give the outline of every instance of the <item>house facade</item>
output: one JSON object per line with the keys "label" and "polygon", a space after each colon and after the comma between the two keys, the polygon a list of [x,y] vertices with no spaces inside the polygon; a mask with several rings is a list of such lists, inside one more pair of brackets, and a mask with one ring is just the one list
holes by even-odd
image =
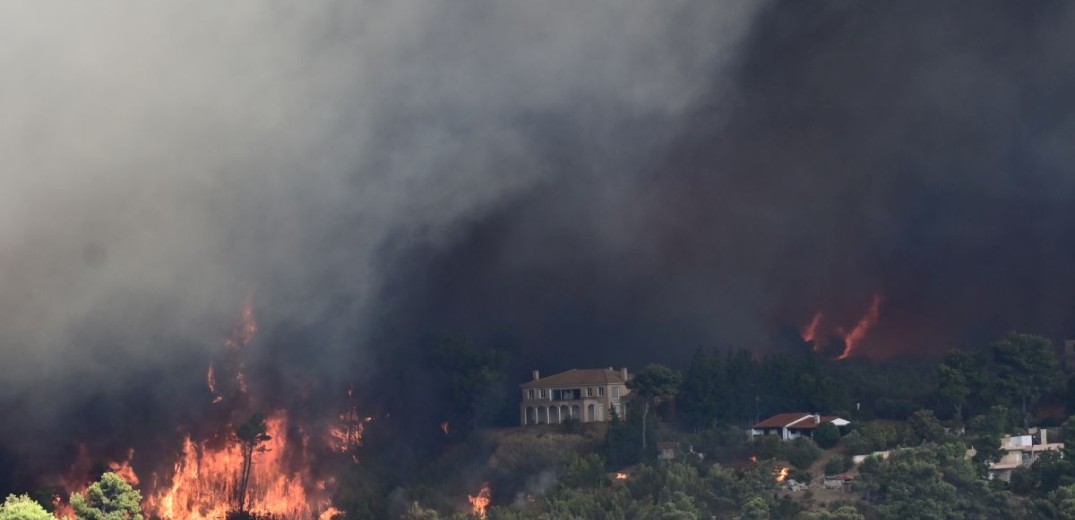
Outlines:
{"label": "house facade", "polygon": [[576,419],[582,422],[601,422],[610,420],[613,411],[623,418],[626,413],[625,399],[630,392],[626,384],[631,377],[626,368],[615,370],[610,367],[606,369],[573,369],[542,378],[537,370],[533,371],[532,380],[521,384],[520,425],[547,424],[558,424],[569,418]]}
{"label": "house facade", "polygon": [[1030,466],[1044,451],[1061,451],[1064,446],[1064,442],[1050,442],[1048,430],[1044,428],[1032,428],[1024,435],[1005,436],[1001,440],[1001,448],[1007,452],[997,462],[989,463],[988,470],[990,479],[996,478],[1006,482],[1010,481],[1012,470],[1018,467]]}
{"label": "house facade", "polygon": [[768,418],[754,425],[751,430],[751,436],[768,435],[776,435],[785,441],[802,437],[813,437],[814,430],[821,424],[830,423],[839,428],[846,427],[851,422],[836,416],[825,416],[800,412],[778,414]]}

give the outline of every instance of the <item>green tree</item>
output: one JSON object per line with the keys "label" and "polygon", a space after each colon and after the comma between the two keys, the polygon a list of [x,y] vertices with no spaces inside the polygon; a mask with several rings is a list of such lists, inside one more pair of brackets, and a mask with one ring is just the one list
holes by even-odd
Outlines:
{"label": "green tree", "polygon": [[830,422],[826,422],[818,425],[814,432],[814,440],[822,449],[831,449],[840,441],[840,433],[838,428]]}
{"label": "green tree", "polygon": [[756,496],[748,500],[741,509],[739,516],[739,520],[768,520],[771,518],[769,506],[764,498]]}
{"label": "green tree", "polygon": [[945,438],[945,430],[939,421],[934,415],[933,410],[920,410],[911,415],[908,421],[915,437],[920,443],[933,442],[939,442]]}
{"label": "green tree", "polygon": [[832,511],[824,510],[804,515],[804,520],[865,520],[865,516],[852,506],[842,506]]}
{"label": "green tree", "polygon": [[991,345],[997,373],[997,384],[1013,404],[1019,404],[1021,408],[1024,428],[1029,426],[1029,410],[1043,394],[1055,388],[1061,382],[1061,373],[1051,341],[1044,337],[1012,332]]}
{"label": "green tree", "polygon": [[711,426],[721,412],[721,402],[723,398],[722,371],[719,355],[709,353],[702,349],[697,349],[685,375],[677,397],[679,405],[680,416],[687,425],[697,429]]}
{"label": "green tree", "polygon": [[962,420],[962,409],[971,391],[966,375],[961,371],[944,363],[940,363],[937,367],[938,386],[936,392],[938,399],[949,404],[954,408],[956,417]]}
{"label": "green tree", "polygon": [[652,403],[659,398],[674,397],[678,392],[682,377],[678,372],[663,365],[657,364],[650,364],[634,376],[627,384],[634,394],[641,398],[643,403],[641,444],[644,451],[647,446],[647,438],[646,431],[648,414]]}
{"label": "green tree", "polygon": [[498,390],[503,387],[507,377],[505,370],[508,361],[508,357],[505,351],[493,348],[479,348],[468,340],[455,338],[444,338],[437,347],[432,357],[436,369],[442,373],[451,409],[451,425],[464,425],[474,430],[482,423],[492,419],[505,402],[505,393]]}
{"label": "green tree", "polygon": [[244,423],[238,427],[236,433],[240,443],[243,460],[240,472],[240,477],[237,495],[238,511],[241,517],[245,512],[247,491],[253,460],[254,453],[265,451],[264,443],[272,438],[267,434],[268,428],[264,415],[260,413],[255,413]]}
{"label": "green tree", "polygon": [[101,479],[89,486],[84,495],[77,492],[71,494],[70,503],[78,520],[143,520],[140,504],[142,498],[140,492],[133,488],[117,474],[112,472],[103,473]]}
{"label": "green tree", "polygon": [[52,514],[47,511],[37,502],[27,495],[8,495],[7,499],[0,507],[0,520],[55,520]]}
{"label": "green tree", "polygon": [[786,443],[785,452],[785,456],[792,465],[799,469],[806,470],[821,456],[822,452],[815,442],[809,438],[801,437]]}

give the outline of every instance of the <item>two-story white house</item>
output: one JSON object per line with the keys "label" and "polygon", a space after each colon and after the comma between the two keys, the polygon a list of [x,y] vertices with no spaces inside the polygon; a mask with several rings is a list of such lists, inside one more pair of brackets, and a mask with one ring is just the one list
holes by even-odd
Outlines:
{"label": "two-story white house", "polygon": [[558,424],[569,418],[577,419],[581,422],[601,422],[610,420],[613,411],[623,419],[627,412],[624,400],[629,393],[626,383],[631,377],[626,368],[615,370],[610,367],[606,369],[573,369],[542,378],[537,370],[533,371],[533,379],[520,385],[522,396],[520,407],[520,425],[547,424]]}

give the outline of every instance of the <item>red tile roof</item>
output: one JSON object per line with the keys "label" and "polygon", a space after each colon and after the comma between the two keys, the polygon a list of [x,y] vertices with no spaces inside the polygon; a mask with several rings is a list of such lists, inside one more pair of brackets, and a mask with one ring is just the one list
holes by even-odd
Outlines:
{"label": "red tile roof", "polygon": [[840,418],[836,416],[820,416],[820,422],[815,422],[812,414],[796,412],[790,413],[783,413],[775,415],[754,425],[754,429],[768,428],[791,427],[797,429],[813,429],[819,424],[833,421]]}

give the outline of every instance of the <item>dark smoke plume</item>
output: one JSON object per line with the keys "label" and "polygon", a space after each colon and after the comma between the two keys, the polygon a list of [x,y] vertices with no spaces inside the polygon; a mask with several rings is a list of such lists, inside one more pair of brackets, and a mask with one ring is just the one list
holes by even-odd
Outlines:
{"label": "dark smoke plume", "polygon": [[426,289],[401,277],[400,265],[415,268],[470,237],[471,229],[536,191],[551,190],[569,176],[630,178],[649,150],[658,150],[732,61],[757,9],[757,2],[643,1],[549,2],[322,1],[297,3],[241,1],[208,7],[170,1],[151,5],[11,4],[0,5],[0,66],[6,73],[0,95],[0,148],[3,188],[0,192],[0,403],[11,415],[0,442],[19,462],[5,466],[0,485],[67,466],[76,440],[112,457],[135,445],[138,470],[167,459],[178,430],[195,428],[210,398],[205,373],[247,298],[253,300],[262,329],[246,355],[252,392],[264,407],[302,404],[303,413],[328,417],[347,384],[374,378],[378,348],[397,348],[373,338],[379,322],[400,319],[399,301]]}
{"label": "dark smoke plume", "polygon": [[[250,350],[250,376],[269,405],[301,404],[312,417],[350,382],[399,382],[385,359],[423,359],[429,334],[451,333],[512,350],[516,371],[681,361],[697,346],[738,346],[765,352],[821,309],[833,327],[851,328],[877,293],[885,296],[878,323],[856,356],[935,355],[952,345],[982,341],[1010,328],[1065,338],[1075,309],[1075,179],[1070,143],[1075,142],[1075,8],[1064,2],[740,2],[670,1],[436,2],[423,0],[342,2],[230,2],[202,11],[181,2],[120,6],[0,4],[1,119],[0,262],[0,403],[17,419],[0,434],[12,461],[0,485],[63,462],[75,439],[115,454],[138,442],[139,453],[162,453],[179,426],[198,422],[208,397],[203,372],[249,296],[258,310],[262,331]],[[414,415],[438,408],[436,394],[410,388]],[[422,381],[422,362],[413,363],[406,381]],[[373,393],[369,405],[397,400]]]}

